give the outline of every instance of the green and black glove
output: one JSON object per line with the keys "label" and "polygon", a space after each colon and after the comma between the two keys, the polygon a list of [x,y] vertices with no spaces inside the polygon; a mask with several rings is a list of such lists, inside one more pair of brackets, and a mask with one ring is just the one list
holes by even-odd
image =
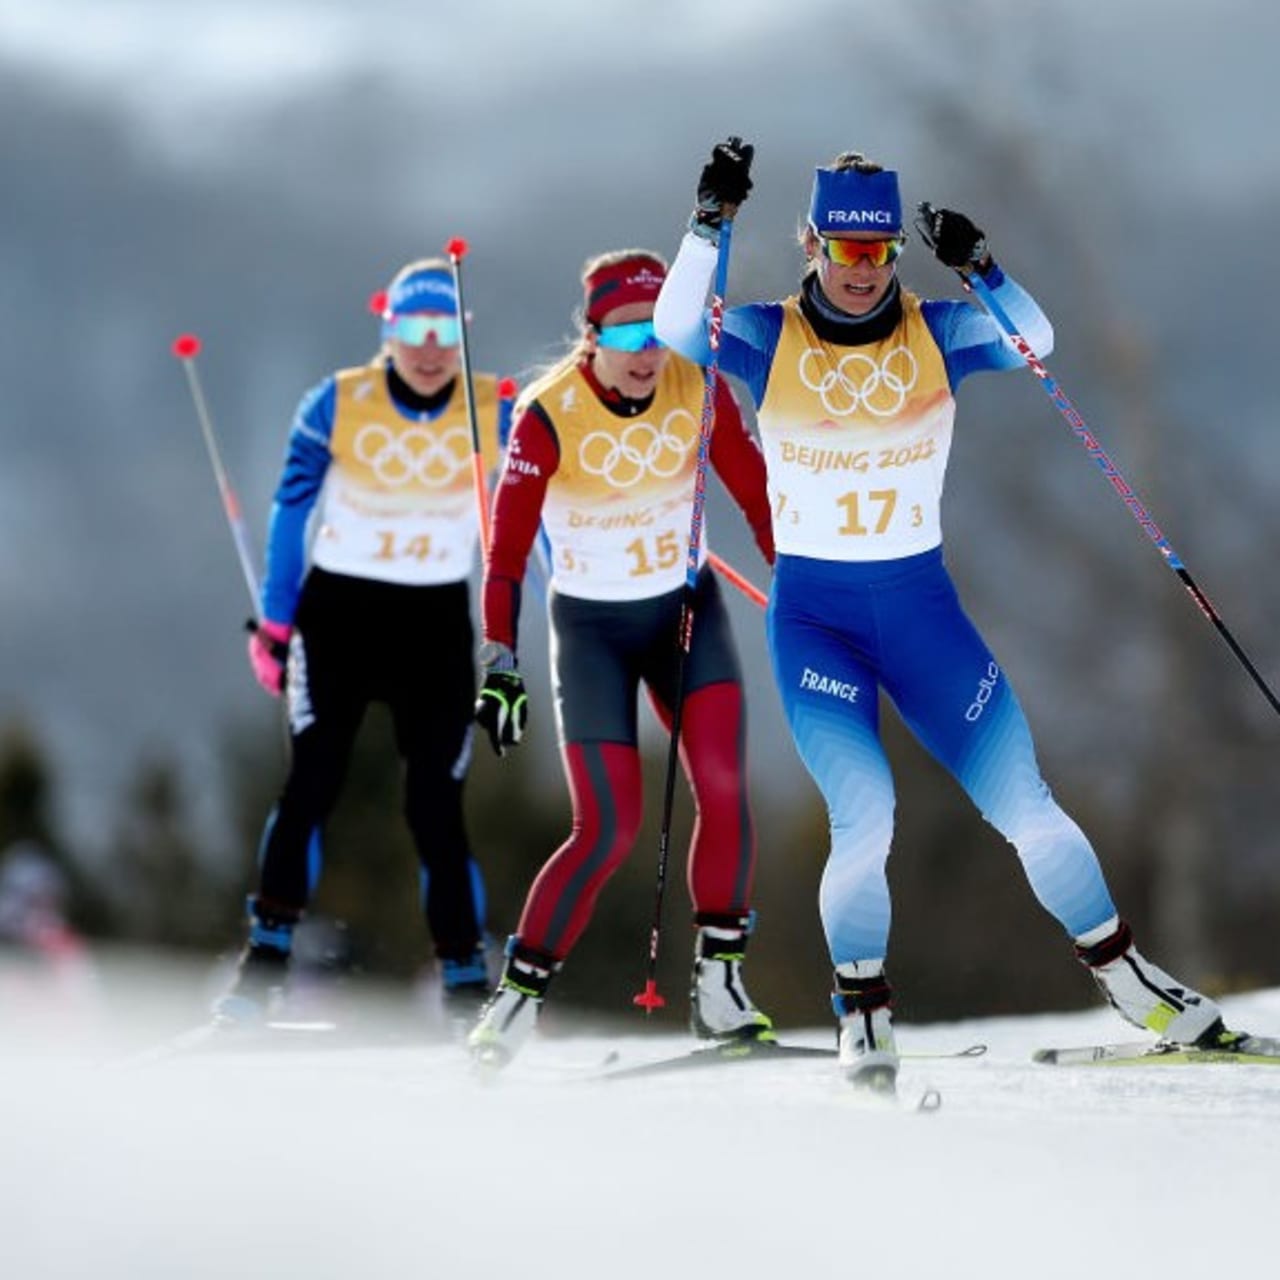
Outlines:
{"label": "green and black glove", "polygon": [[515,666],[515,656],[508,646],[488,641],[480,649],[480,659],[485,671],[483,683],[474,708],[475,721],[486,731],[493,749],[500,758],[507,747],[517,745],[522,738],[527,720],[528,700],[522,678]]}

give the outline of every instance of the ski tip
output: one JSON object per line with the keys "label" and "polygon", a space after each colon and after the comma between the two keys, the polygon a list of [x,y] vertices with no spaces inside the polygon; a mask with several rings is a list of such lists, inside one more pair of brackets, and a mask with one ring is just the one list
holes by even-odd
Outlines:
{"label": "ski tip", "polygon": [[474,1078],[483,1085],[491,1085],[495,1083],[510,1060],[510,1055],[498,1045],[484,1045],[470,1049],[469,1054],[471,1071]]}
{"label": "ski tip", "polygon": [[760,1055],[763,1051],[772,1049],[772,1042],[754,1038],[732,1038],[708,1047],[703,1051],[725,1060],[735,1060]]}
{"label": "ski tip", "polygon": [[185,333],[178,336],[171,345],[172,354],[179,359],[190,359],[196,356],[201,348],[201,341],[195,334]]}
{"label": "ski tip", "polygon": [[845,1078],[857,1093],[890,1097],[895,1096],[898,1069],[896,1061],[862,1062],[844,1072]]}

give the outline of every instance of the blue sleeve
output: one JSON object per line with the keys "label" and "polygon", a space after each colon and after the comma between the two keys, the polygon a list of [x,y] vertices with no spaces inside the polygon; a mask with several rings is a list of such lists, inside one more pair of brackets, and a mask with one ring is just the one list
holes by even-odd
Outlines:
{"label": "blue sleeve", "polygon": [[[1022,367],[1025,362],[1007,340],[1000,324],[974,301],[923,301],[922,315],[944,358],[952,391],[970,374],[987,370],[999,371]],[[1053,349],[1053,328],[1035,300],[997,265],[993,265],[983,279],[1019,331],[1040,358],[1047,356]]]}
{"label": "blue sleeve", "polygon": [[[783,308],[779,303],[755,303],[727,310],[724,317],[719,357],[719,369],[740,379],[747,386],[757,409],[763,401],[782,326]],[[709,321],[709,312],[705,315],[700,344],[682,344],[681,353],[704,367],[711,363],[712,353],[706,332]]]}
{"label": "blue sleeve", "polygon": [[291,426],[283,472],[276,490],[270,518],[261,602],[262,617],[278,622],[292,623],[306,566],[306,539],[308,522],[332,459],[330,448],[336,401],[336,382],[332,376],[307,393],[300,403]]}
{"label": "blue sleeve", "polygon": [[500,451],[505,454],[508,444],[512,424],[513,404],[513,398],[498,397],[498,410],[497,436]]}

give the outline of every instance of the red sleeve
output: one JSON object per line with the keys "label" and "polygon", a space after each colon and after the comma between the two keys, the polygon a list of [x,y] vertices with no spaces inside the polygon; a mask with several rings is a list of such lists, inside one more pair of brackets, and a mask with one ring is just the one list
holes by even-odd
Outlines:
{"label": "red sleeve", "polygon": [[774,563],[775,554],[764,459],[758,446],[748,432],[733,392],[724,378],[717,374],[715,409],[715,425],[710,444],[710,460],[725,487],[744,514],[763,557],[770,566]]}
{"label": "red sleeve", "polygon": [[521,413],[511,430],[503,467],[493,498],[490,543],[482,590],[482,617],[484,637],[516,649],[521,585],[529,553],[538,531],[547,484],[558,467],[559,445],[553,427],[536,400]]}

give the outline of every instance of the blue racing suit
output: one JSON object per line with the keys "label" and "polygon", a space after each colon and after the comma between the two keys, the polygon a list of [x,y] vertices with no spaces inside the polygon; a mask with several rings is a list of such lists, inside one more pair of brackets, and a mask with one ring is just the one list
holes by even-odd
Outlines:
{"label": "blue racing suit", "polygon": [[[754,397],[768,470],[777,558],[768,614],[768,636],[774,673],[797,750],[824,797],[830,815],[831,848],[820,891],[821,914],[833,965],[884,959],[892,913],[886,871],[893,826],[894,786],[879,735],[878,693],[884,690],[914,734],[956,778],[989,822],[1014,845],[1037,898],[1075,938],[1117,915],[1096,856],[1084,833],[1057,804],[1040,774],[1027,722],[1006,674],[962,608],[943,562],[940,501],[954,413],[954,389],[970,373],[1020,366],[993,319],[968,302],[919,300],[895,282],[870,316],[852,317],[831,307],[812,275],[792,299],[735,308],[725,314],[719,360],[721,371],[741,377]],[[660,297],[655,321],[663,341],[704,364],[710,360],[703,303],[716,258],[711,245],[687,235]],[[1030,343],[1042,356],[1052,348],[1052,328],[1030,296],[993,264],[984,278]]]}

